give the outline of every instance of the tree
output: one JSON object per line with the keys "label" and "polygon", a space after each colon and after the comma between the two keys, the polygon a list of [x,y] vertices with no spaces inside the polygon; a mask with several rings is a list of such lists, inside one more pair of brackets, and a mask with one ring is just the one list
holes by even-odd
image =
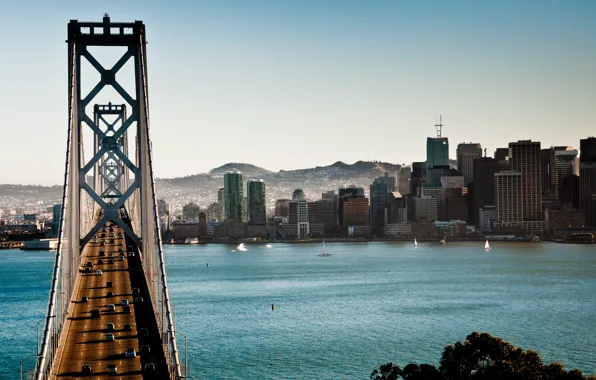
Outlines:
{"label": "tree", "polygon": [[371,375],[372,380],[394,380],[398,379],[411,380],[587,380],[596,380],[595,376],[585,377],[577,368],[567,372],[560,363],[552,363],[544,366],[538,353],[530,350],[526,351],[487,333],[472,332],[464,341],[445,347],[438,370],[435,366],[428,364],[407,364],[402,371],[399,366],[389,363],[380,367],[381,371],[375,370]]}

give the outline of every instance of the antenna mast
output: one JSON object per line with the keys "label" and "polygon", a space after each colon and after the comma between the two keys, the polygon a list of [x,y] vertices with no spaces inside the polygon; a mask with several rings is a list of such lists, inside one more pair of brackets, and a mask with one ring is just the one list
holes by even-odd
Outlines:
{"label": "antenna mast", "polygon": [[442,125],[443,127],[442,120],[442,114],[440,114],[439,119],[439,123],[437,124],[435,124],[437,134],[437,138],[441,138],[442,132]]}

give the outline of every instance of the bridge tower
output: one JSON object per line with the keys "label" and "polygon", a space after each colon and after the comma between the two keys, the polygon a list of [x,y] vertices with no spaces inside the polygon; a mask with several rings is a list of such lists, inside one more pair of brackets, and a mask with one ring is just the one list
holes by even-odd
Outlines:
{"label": "bridge tower", "polygon": [[[80,22],[72,19],[68,25],[68,126],[62,208],[59,226],[59,241],[55,259],[44,332],[35,375],[37,380],[53,378],[57,375],[52,370],[61,355],[60,349],[64,344],[80,279],[81,258],[89,247],[90,240],[108,221],[113,221],[139,249],[146,284],[149,290],[149,296],[168,364],[169,378],[178,379],[182,378],[174,321],[167,282],[157,207],[153,172],[152,149],[149,132],[149,113],[145,24],[140,21],[129,23],[112,22],[107,13],[101,22]],[[106,47],[119,47],[125,51],[112,67],[104,67],[91,49],[100,49]],[[88,116],[94,100],[105,87],[111,87],[125,102],[120,105],[93,105],[93,117]],[[81,60],[86,60],[99,75],[99,80],[88,93],[82,93]],[[118,73],[130,60],[134,68],[133,85],[128,88],[119,82]],[[93,135],[93,148],[89,158],[85,157],[83,135]],[[129,141],[134,141],[134,152],[132,156],[128,152]],[[106,115],[113,115],[117,119],[109,121]],[[127,222],[121,218],[125,209]]]}

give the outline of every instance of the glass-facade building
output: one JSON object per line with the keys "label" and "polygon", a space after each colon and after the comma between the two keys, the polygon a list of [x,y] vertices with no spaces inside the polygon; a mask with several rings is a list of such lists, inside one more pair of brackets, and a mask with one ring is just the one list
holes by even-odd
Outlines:
{"label": "glass-facade building", "polygon": [[243,221],[244,199],[242,174],[238,172],[230,172],[224,174],[224,201],[225,219],[232,219],[241,222]]}
{"label": "glass-facade building", "polygon": [[427,137],[427,168],[431,168],[437,166],[449,166],[449,145],[448,138],[439,138]]}
{"label": "glass-facade building", "polygon": [[251,180],[247,182],[247,191],[248,213],[248,222],[252,225],[266,225],[266,209],[265,186],[265,182],[262,180]]}

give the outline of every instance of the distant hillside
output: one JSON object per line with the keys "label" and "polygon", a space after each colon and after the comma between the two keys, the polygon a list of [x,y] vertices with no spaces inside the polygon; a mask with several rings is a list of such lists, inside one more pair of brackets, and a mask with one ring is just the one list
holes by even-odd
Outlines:
{"label": "distant hillside", "polygon": [[[273,209],[275,200],[281,198],[290,198],[295,188],[302,188],[309,199],[320,199],[321,193],[330,190],[337,191],[340,187],[352,185],[364,187],[366,194],[374,178],[382,176],[386,170],[392,176],[399,176],[399,191],[406,195],[407,191],[410,168],[388,162],[368,161],[360,161],[350,164],[339,161],[329,165],[311,168],[273,172],[251,164],[243,163],[228,163],[213,169],[208,172],[175,178],[160,178],[156,179],[157,196],[168,201],[172,212],[180,211],[183,205],[192,201],[205,208],[211,203],[217,201],[217,190],[223,186],[223,173],[230,171],[239,171],[243,173],[244,180],[255,178],[263,179],[266,183],[266,196],[269,210]],[[13,208],[25,205],[34,205],[41,201],[44,206],[61,201],[62,187],[58,186],[47,187],[41,186],[0,185],[0,206]]]}
{"label": "distant hillside", "polygon": [[321,197],[321,193],[330,190],[337,191],[338,187],[353,185],[365,187],[366,194],[374,178],[382,176],[386,170],[393,176],[400,174],[400,191],[407,192],[407,188],[410,169],[406,167],[402,170],[400,165],[386,162],[368,161],[360,161],[350,164],[339,161],[330,165],[311,168],[273,172],[247,163],[229,163],[213,169],[207,173],[199,174],[178,178],[156,180],[158,196],[168,201],[172,211],[181,209],[184,204],[192,201],[204,207],[217,200],[217,190],[223,186],[223,173],[230,171],[239,171],[243,174],[244,180],[255,178],[263,179],[266,183],[266,195],[269,210],[273,208],[276,199],[290,197],[295,188],[302,188],[309,199],[317,199]]}
{"label": "distant hillside", "polygon": [[265,169],[251,164],[241,163],[228,163],[218,167],[210,170],[208,174],[212,176],[216,176],[225,174],[227,172],[233,171],[237,171],[242,172],[244,176],[249,177],[259,176],[267,174],[272,173],[271,171]]}

